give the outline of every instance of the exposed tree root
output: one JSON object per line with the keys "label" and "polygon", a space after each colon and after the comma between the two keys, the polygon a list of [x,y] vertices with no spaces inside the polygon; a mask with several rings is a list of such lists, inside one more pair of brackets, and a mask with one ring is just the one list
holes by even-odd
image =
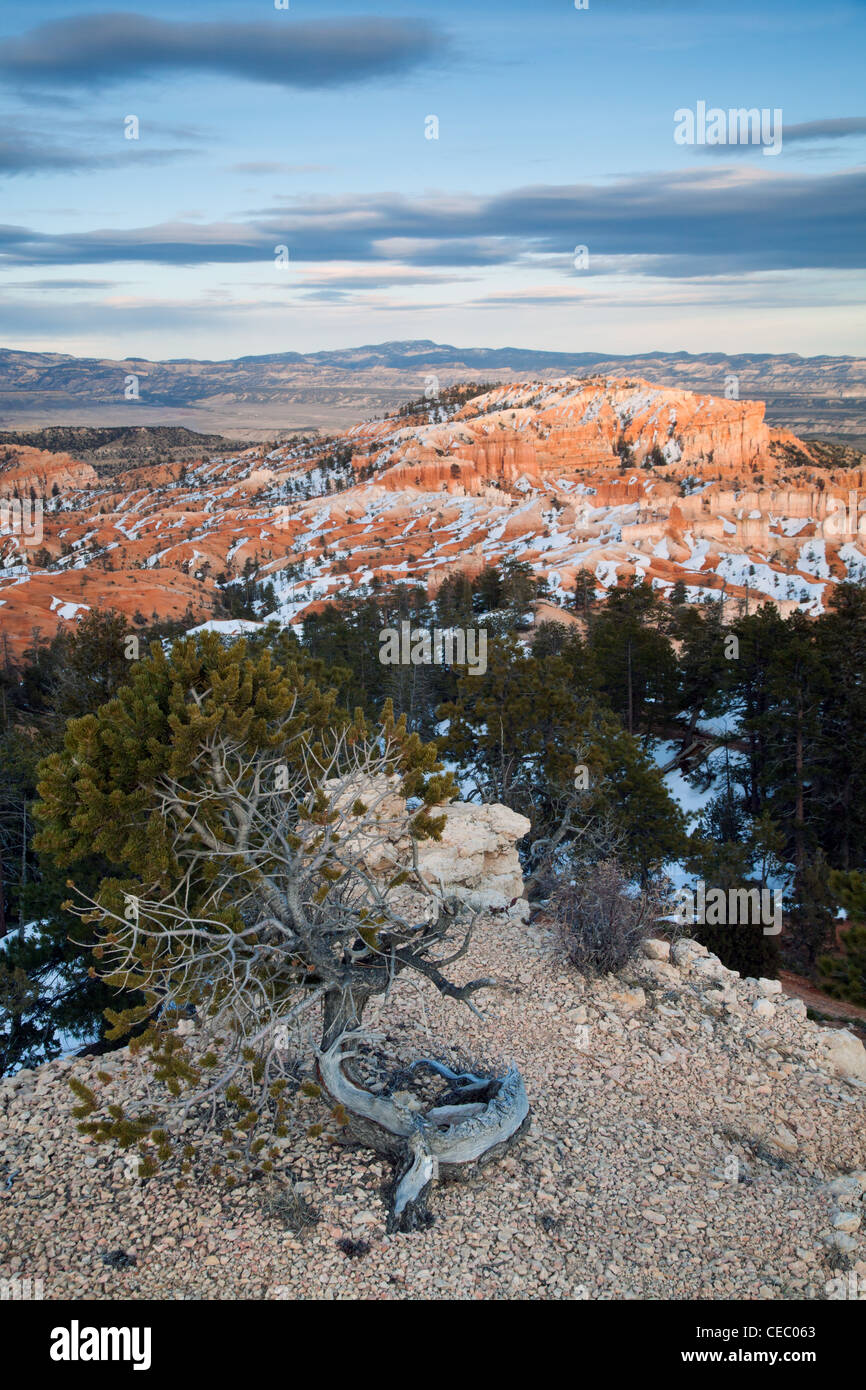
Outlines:
{"label": "exposed tree root", "polygon": [[406,1231],[429,1225],[428,1197],[435,1180],[464,1179],[503,1154],[527,1126],[530,1110],[521,1074],[514,1065],[501,1077],[485,1078],[469,1073],[459,1074],[429,1059],[418,1061],[450,1080],[457,1102],[435,1106],[425,1112],[414,1111],[387,1096],[375,1095],[357,1083],[347,1072],[347,1064],[360,1054],[349,1046],[355,1041],[376,1039],[377,1035],[357,1030],[341,1034],[328,1049],[317,1054],[319,1079],[328,1096],[347,1115],[346,1138],[369,1147],[397,1162],[391,1194],[388,1231]]}

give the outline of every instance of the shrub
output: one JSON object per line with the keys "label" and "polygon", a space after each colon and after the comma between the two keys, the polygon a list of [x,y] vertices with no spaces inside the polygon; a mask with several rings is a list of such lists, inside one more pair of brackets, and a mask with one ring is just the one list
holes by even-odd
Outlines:
{"label": "shrub", "polygon": [[638,890],[617,859],[609,858],[580,868],[574,878],[560,883],[550,896],[550,908],[559,923],[568,957],[577,968],[589,974],[618,973],[637,954],[642,940],[653,930],[655,923],[664,911],[665,891],[663,885],[651,885],[646,889]]}

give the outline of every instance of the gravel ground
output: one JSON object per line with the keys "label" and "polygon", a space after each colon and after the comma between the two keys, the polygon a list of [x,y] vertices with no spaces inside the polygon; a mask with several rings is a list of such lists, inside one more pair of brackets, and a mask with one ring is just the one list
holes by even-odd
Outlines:
{"label": "gravel ground", "polygon": [[[531,1129],[505,1159],[472,1182],[439,1186],[432,1200],[436,1221],[425,1233],[387,1236],[382,1192],[390,1171],[370,1153],[337,1149],[305,1136],[321,1107],[308,1101],[283,1143],[285,1164],[276,1180],[263,1179],[228,1193],[207,1176],[179,1193],[168,1180],[129,1178],[123,1156],[78,1134],[66,1081],[70,1070],[87,1082],[100,1069],[111,1071],[121,1092],[134,1091],[138,1062],[122,1051],[105,1058],[56,1062],[0,1083],[0,1277],[42,1279],[44,1297],[115,1299],[523,1299],[824,1299],[829,1281],[853,1270],[866,1298],[866,1252],[859,1227],[866,1189],[866,1084],[833,1077],[822,1051],[823,1030],[805,1019],[801,1001],[763,994],[757,983],[737,980],[702,950],[675,949],[678,965],[642,958],[621,977],[587,981],[565,963],[552,932],[497,918],[482,922],[462,977],[490,972],[515,980],[518,992],[490,994],[484,1023],[457,1004],[400,982],[388,1003],[387,1029],[407,1052],[422,1055],[449,1039],[475,1059],[518,1061],[534,1108]],[[318,1217],[298,1233],[273,1210],[273,1198],[293,1189]]]}

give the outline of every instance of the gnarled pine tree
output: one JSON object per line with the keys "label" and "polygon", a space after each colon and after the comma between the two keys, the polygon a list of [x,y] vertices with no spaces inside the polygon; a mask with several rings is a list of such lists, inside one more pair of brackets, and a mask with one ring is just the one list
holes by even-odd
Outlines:
{"label": "gnarled pine tree", "polygon": [[[68,726],[64,751],[47,759],[40,770],[41,845],[66,866],[97,850],[119,869],[74,909],[96,926],[95,967],[111,985],[142,991],[145,1003],[112,1018],[116,1034],[145,1025],[130,1047],[150,1053],[154,1082],[140,1106],[101,1107],[95,1094],[78,1086],[82,1124],[95,1137],[139,1148],[144,1173],[181,1146],[187,1167],[195,1157],[186,1122],[221,1130],[232,1163],[271,1170],[297,1078],[290,1044],[314,1018],[321,1028],[315,1054],[317,1086],[329,1101],[343,1139],[370,1145],[396,1162],[389,1227],[408,1230],[426,1216],[426,1194],[435,1176],[458,1176],[496,1156],[524,1128],[529,1109],[520,1073],[513,1066],[502,1076],[455,1074],[432,1058],[418,1060],[453,1083],[442,1103],[412,1110],[386,1089],[370,1089],[358,1058],[378,1037],[363,1026],[364,1006],[409,971],[476,1011],[475,993],[501,982],[485,977],[457,985],[447,971],[468,949],[474,921],[419,873],[418,842],[442,832],[436,809],[455,793],[435,754],[386,708],[377,729],[338,710],[333,692],[321,689],[319,663],[274,666],[267,650],[251,658],[242,642],[226,647],[210,634],[177,643],[168,656],[156,646],[110,703]],[[195,1038],[178,1033],[180,1015],[196,1014]]]}

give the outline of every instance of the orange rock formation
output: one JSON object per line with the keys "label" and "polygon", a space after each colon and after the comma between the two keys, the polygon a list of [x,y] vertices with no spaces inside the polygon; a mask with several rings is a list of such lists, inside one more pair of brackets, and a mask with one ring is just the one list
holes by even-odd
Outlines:
{"label": "orange rock formation", "polygon": [[[388,419],[359,425],[332,441],[290,443],[267,454],[255,447],[234,457],[135,468],[105,479],[74,458],[15,447],[0,467],[0,628],[14,650],[27,644],[35,627],[48,634],[93,604],[148,618],[213,613],[218,575],[237,576],[249,558],[275,586],[278,618],[288,623],[339,594],[357,594],[374,579],[419,582],[433,593],[446,573],[457,567],[473,571],[510,557],[527,561],[547,581],[554,602],[562,602],[581,568],[593,574],[600,592],[638,573],[664,592],[680,578],[694,597],[725,596],[728,614],[769,598],[783,610],[820,611],[835,582],[866,576],[866,468],[830,470],[806,443],[765,425],[763,404],[659,388],[643,380],[570,379],[499,386],[449,417],[433,402],[427,420]],[[41,538],[19,534],[1,499],[32,496],[42,501]],[[348,472],[335,465],[334,449],[353,454]]]}

